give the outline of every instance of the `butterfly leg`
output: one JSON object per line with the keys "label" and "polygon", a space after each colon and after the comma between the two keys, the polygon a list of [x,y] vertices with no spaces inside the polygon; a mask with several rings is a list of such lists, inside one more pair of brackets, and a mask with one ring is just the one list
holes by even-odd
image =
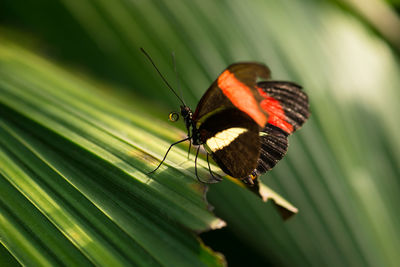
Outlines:
{"label": "butterfly leg", "polygon": [[204,181],[199,178],[197,171],[197,160],[200,148],[200,146],[199,145],[196,152],[195,161],[195,174],[198,181],[205,184],[211,183],[215,183],[221,181],[222,179],[215,178],[215,176],[213,175],[211,170],[210,167],[208,159],[208,153],[207,156],[207,160],[209,168],[209,170],[213,179],[212,181]]}
{"label": "butterfly leg", "polygon": [[171,144],[166,153],[164,156],[164,157],[157,167],[155,169],[148,173],[146,174],[150,174],[153,173],[162,165],[166,158],[169,152],[173,146],[180,143],[185,141],[190,140],[190,137],[186,137],[188,138],[183,139],[172,144]]}
{"label": "butterfly leg", "polygon": [[199,182],[204,183],[199,177],[197,171],[197,160],[200,148],[200,147],[199,145],[196,152],[195,161],[195,173],[196,177]]}
{"label": "butterfly leg", "polygon": [[191,137],[189,137],[189,143],[190,141],[189,146],[188,152],[187,159],[189,159],[189,157],[191,149],[192,142],[191,141]]}
{"label": "butterfly leg", "polygon": [[220,176],[216,174],[218,176],[216,177],[214,176],[210,166],[209,159],[209,155],[207,152],[207,160],[209,171],[211,175],[214,180],[214,181],[218,182],[222,181],[222,177],[220,177]]}

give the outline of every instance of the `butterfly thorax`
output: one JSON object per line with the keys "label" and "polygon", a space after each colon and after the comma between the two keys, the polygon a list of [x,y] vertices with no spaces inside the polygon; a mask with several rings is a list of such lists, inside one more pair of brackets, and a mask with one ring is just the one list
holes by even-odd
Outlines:
{"label": "butterfly thorax", "polygon": [[193,113],[191,109],[187,106],[186,105],[182,106],[181,104],[180,109],[181,107],[181,111],[180,111],[185,123],[185,125],[189,133],[190,128],[192,124],[193,118]]}
{"label": "butterfly thorax", "polygon": [[193,145],[200,145],[204,143],[200,140],[200,134],[197,128],[196,127],[195,122],[193,119],[193,113],[191,109],[187,106],[185,106],[187,105],[179,107],[181,108],[181,114],[184,120],[186,128],[188,132],[188,136],[191,137]]}
{"label": "butterfly thorax", "polygon": [[193,145],[200,145],[204,144],[204,142],[201,137],[201,135],[198,129],[193,126],[192,127],[192,141]]}

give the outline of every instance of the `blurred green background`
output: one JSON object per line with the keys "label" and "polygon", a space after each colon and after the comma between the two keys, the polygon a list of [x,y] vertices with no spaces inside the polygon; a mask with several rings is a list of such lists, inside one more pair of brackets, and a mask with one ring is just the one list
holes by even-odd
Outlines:
{"label": "blurred green background", "polygon": [[[274,79],[293,81],[302,85],[309,96],[312,115],[302,130],[291,137],[288,155],[275,169],[261,178],[264,182],[295,205],[300,213],[284,223],[272,208],[226,182],[210,186],[208,196],[217,216],[227,222],[228,227],[199,235],[208,246],[224,254],[229,266],[398,266],[400,262],[400,218],[398,205],[400,201],[400,64],[400,1],[378,0],[319,0],[291,1],[256,0],[252,1],[232,0],[216,1],[146,0],[70,0],[56,1],[50,0],[28,1],[2,0],[0,4],[0,75],[2,127],[9,130],[14,122],[22,122],[18,129],[37,129],[30,117],[17,108],[25,93],[12,95],[23,87],[17,86],[12,90],[5,86],[12,69],[15,81],[29,81],[24,74],[37,67],[45,82],[48,76],[44,70],[49,67],[30,52],[53,62],[72,75],[59,74],[70,87],[76,87],[73,95],[57,96],[75,110],[104,109],[96,119],[102,123],[111,112],[116,120],[128,122],[167,141],[157,148],[152,148],[153,139],[131,137],[139,149],[148,149],[160,158],[172,140],[178,140],[184,133],[173,129],[182,125],[165,126],[158,130],[153,117],[165,122],[168,112],[178,109],[179,102],[165,86],[138,48],[144,47],[173,86],[178,87],[170,52],[175,51],[177,72],[185,101],[194,109],[203,93],[225,67],[236,61],[258,61],[269,65]],[[168,241],[151,252],[142,252],[127,241],[108,253],[123,251],[139,255],[136,261],[121,261],[122,266],[140,262],[144,265],[186,266],[189,261],[175,262],[176,258],[150,256],[157,261],[140,259],[141,255],[156,254],[182,231],[171,231],[169,236],[158,236]],[[216,219],[206,212],[192,221],[172,208],[164,213],[169,223],[187,229],[204,231]],[[20,249],[24,246],[2,236],[0,231],[1,254],[6,265],[27,264]],[[87,252],[69,236],[69,246],[76,246],[83,260],[76,263],[82,266],[86,258],[90,264],[108,265],[93,258],[99,251]],[[5,198],[1,198],[2,226],[22,219],[15,214],[7,217],[4,211],[13,212]],[[189,231],[176,240],[192,240],[183,243],[182,248],[196,247],[199,242]],[[65,262],[56,252],[47,254],[39,248],[35,258],[57,259],[49,264]],[[206,250],[192,257],[203,257],[206,265],[218,265],[222,263],[208,259],[217,255]],[[112,136],[124,135],[122,127],[109,121]],[[164,181],[172,190],[185,194],[179,181],[175,184]],[[79,87],[93,87],[91,95],[80,96]],[[113,109],[116,102],[125,113],[133,112],[136,120]],[[82,191],[83,195],[92,201],[95,206],[107,214],[88,192]],[[48,94],[61,90],[62,86],[48,84]],[[33,143],[29,131],[22,144],[29,148]],[[105,144],[104,148],[115,155],[123,148],[112,148]],[[83,159],[78,159],[76,169],[87,169]],[[58,79],[58,70],[51,70],[51,82]],[[2,142],[2,148],[11,155],[15,151]],[[5,156],[0,159],[7,166],[6,160],[16,161],[12,156]],[[145,161],[131,162],[134,167],[147,165]],[[29,53],[14,51],[14,46],[25,48]],[[25,63],[24,68],[13,63],[16,58]],[[13,186],[2,194],[14,194],[12,190],[21,188]],[[86,81],[91,85],[76,84],[74,79]],[[31,87],[34,94],[46,86]],[[74,144],[84,148],[88,146],[74,139]],[[202,206],[198,192],[195,207]],[[2,170],[1,177],[13,177]],[[69,147],[56,141],[53,146]],[[98,175],[107,176],[108,167]],[[61,225],[52,231],[64,232]],[[121,236],[128,231],[121,226]],[[131,199],[121,200],[129,206]],[[166,173],[174,178],[177,174],[172,172]],[[91,125],[94,119],[84,118]],[[96,165],[87,172],[96,172]],[[205,217],[204,224],[195,224]],[[158,240],[149,241],[149,248]],[[81,136],[86,136],[85,125]],[[18,159],[24,164],[25,156]],[[122,193],[117,187],[114,194]],[[38,116],[35,123],[42,124]],[[72,105],[83,102],[78,108]],[[43,128],[35,134],[42,135]],[[185,254],[177,249],[174,253]],[[41,106],[39,101],[34,108]]]}

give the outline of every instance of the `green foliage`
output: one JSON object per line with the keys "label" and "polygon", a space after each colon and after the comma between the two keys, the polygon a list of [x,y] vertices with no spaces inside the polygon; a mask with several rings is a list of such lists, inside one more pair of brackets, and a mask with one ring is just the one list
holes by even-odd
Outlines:
{"label": "green foliage", "polygon": [[[3,245],[23,264],[50,265],[86,265],[90,263],[107,266],[130,265],[161,265],[168,263],[185,266],[189,265],[222,265],[218,255],[201,245],[190,231],[202,231],[223,226],[224,222],[212,215],[203,202],[203,185],[175,170],[163,168],[153,179],[145,175],[158,161],[147,151],[162,150],[168,143],[147,132],[143,120],[139,115],[118,114],[115,107],[101,97],[91,85],[83,82],[25,51],[3,41],[0,50],[0,109],[1,115],[0,127],[1,211],[2,217],[0,231]],[[185,155],[172,154],[172,159],[182,162]],[[169,134],[167,128],[159,132]]]}
{"label": "green foliage", "polygon": [[[245,248],[242,259],[246,262],[246,251],[252,251],[266,261],[287,266],[397,266],[400,259],[397,249],[400,245],[400,220],[396,205],[400,200],[399,88],[398,33],[381,31],[382,20],[388,23],[387,30],[394,26],[397,20],[368,16],[355,8],[343,9],[352,1],[242,1],[238,0],[216,1],[106,1],[102,0],[19,2],[6,0],[0,12],[8,31],[13,29],[7,38],[51,56],[73,71],[71,75],[16,47],[3,38],[0,45],[0,175],[1,243],[6,248],[0,251],[6,261],[33,262],[44,264],[70,263],[121,264],[165,265],[222,264],[218,255],[202,245],[189,230],[202,231],[220,226],[223,222],[207,211],[202,199],[202,187],[193,178],[193,162],[186,160],[186,150],[174,149],[162,170],[150,178],[145,175],[160,159],[171,141],[178,140],[184,133],[153,119],[178,107],[178,101],[165,87],[140,52],[139,47],[147,49],[171,84],[176,84],[170,53],[175,50],[180,84],[185,99],[192,108],[209,85],[229,63],[243,60],[264,62],[271,68],[275,79],[295,81],[303,86],[310,97],[312,114],[305,127],[291,138],[288,156],[271,172],[263,177],[264,182],[299,207],[299,214],[285,223],[278,217],[272,205],[261,203],[257,197],[226,181],[211,186],[208,195],[217,215],[227,222],[229,231],[237,237]],[[85,82],[75,76],[83,74],[103,81]],[[398,15],[381,1],[387,12],[398,20]],[[230,239],[222,248],[229,256]]]}

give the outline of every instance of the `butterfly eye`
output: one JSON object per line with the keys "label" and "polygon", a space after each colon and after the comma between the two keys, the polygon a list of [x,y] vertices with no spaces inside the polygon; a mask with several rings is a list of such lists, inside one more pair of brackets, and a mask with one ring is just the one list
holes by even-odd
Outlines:
{"label": "butterfly eye", "polygon": [[179,114],[176,112],[171,112],[168,117],[170,121],[175,122],[179,119]]}

